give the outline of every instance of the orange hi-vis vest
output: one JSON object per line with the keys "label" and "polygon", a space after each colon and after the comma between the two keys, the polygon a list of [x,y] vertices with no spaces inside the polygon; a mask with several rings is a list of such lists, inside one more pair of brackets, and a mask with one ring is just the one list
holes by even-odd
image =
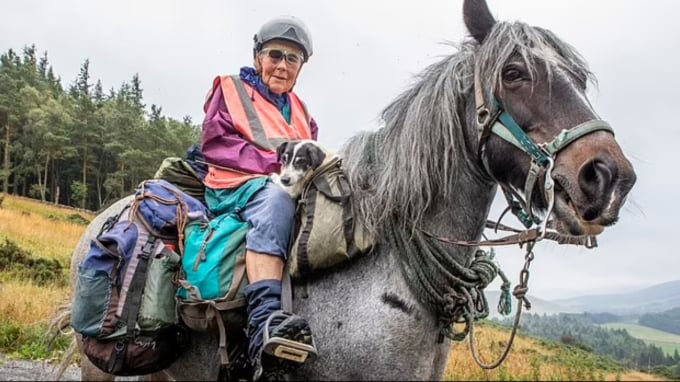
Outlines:
{"label": "orange hi-vis vest", "polygon": [[[212,90],[208,96],[204,107],[206,111],[215,88],[220,85],[227,110],[231,117],[235,130],[261,151],[273,154],[283,141],[302,139],[311,139],[310,117],[304,104],[293,91],[288,93],[291,110],[290,124],[286,122],[280,110],[251,86],[240,79],[238,75],[215,77]],[[233,169],[213,165],[209,165],[208,173],[204,180],[206,186],[217,189],[238,187],[250,179],[270,174],[249,174]]]}

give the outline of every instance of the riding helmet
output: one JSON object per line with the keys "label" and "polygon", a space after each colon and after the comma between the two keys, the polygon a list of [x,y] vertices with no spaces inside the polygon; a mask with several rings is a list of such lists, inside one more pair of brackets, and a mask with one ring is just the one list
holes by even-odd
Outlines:
{"label": "riding helmet", "polygon": [[282,16],[266,22],[254,36],[254,45],[253,50],[254,54],[260,51],[265,43],[271,40],[278,39],[286,40],[294,43],[298,45],[302,48],[304,55],[304,62],[306,62],[313,53],[311,35],[305,24],[299,19],[293,16]]}

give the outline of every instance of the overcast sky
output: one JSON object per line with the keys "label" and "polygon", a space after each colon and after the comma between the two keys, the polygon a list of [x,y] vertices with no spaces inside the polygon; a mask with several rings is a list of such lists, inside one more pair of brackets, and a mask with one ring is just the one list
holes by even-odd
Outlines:
{"label": "overcast sky", "polygon": [[[263,21],[288,13],[302,18],[313,32],[314,54],[297,81],[296,92],[305,100],[320,127],[319,141],[332,149],[338,149],[346,139],[361,130],[376,130],[379,112],[410,83],[412,76],[454,49],[445,42],[458,42],[465,36],[460,0],[377,1],[357,0],[330,1],[300,0],[275,1],[82,0],[0,1],[0,51],[20,50],[26,45],[35,44],[41,56],[45,50],[64,87],[72,84],[84,59],[89,58],[92,81],[101,80],[105,89],[116,88],[139,73],[146,105],[160,105],[165,115],[180,119],[187,114],[197,123],[202,120],[202,102],[215,76],[236,73],[241,66],[252,64],[252,37]],[[520,20],[552,30],[580,51],[598,78],[600,88],[590,91],[591,101],[601,116],[613,125],[619,142],[636,169],[639,178],[617,225],[601,234],[598,248],[590,250],[544,242],[537,244],[529,282],[530,294],[547,299],[595,293],[627,291],[680,278],[680,258],[676,239],[679,215],[677,157],[680,141],[677,116],[680,89],[680,4],[675,0],[624,1],[618,0],[488,0],[493,14],[500,20]],[[516,285],[524,254],[518,247],[505,247],[496,256],[506,273]],[[497,198],[491,217],[496,218],[505,204]],[[513,217],[503,222],[518,226]]]}

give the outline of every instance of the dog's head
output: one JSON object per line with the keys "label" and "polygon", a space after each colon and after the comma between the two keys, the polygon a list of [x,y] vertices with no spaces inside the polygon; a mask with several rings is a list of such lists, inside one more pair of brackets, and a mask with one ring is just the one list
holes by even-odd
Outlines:
{"label": "dog's head", "polygon": [[282,169],[280,175],[280,183],[285,187],[291,187],[298,184],[302,187],[311,176],[316,169],[321,165],[326,157],[324,150],[314,140],[294,140],[285,142],[278,146],[277,151],[277,156],[278,160],[282,165]]}

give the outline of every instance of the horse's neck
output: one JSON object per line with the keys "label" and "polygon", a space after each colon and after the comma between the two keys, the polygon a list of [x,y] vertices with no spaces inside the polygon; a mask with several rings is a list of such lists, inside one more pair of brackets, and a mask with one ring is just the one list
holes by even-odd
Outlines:
{"label": "horse's neck", "polygon": [[[433,196],[433,204],[425,215],[422,223],[423,229],[438,236],[446,237],[451,239],[471,241],[480,239],[495,193],[496,188],[492,184],[484,182],[462,173],[451,196],[447,197],[440,195]],[[471,252],[464,247],[460,247],[457,253],[466,254]]]}
{"label": "horse's neck", "polygon": [[425,213],[420,225],[414,228],[411,234],[400,229],[396,224],[385,224],[383,239],[389,248],[392,255],[400,266],[405,281],[417,299],[438,316],[442,315],[451,318],[452,311],[448,310],[446,303],[451,297],[470,285],[479,282],[478,277],[470,273],[475,247],[447,244],[429,235],[442,236],[450,240],[460,240],[471,241],[479,238],[484,228],[484,224],[494,195],[493,187],[488,183],[462,177],[454,182],[459,186],[454,193],[447,195],[434,195],[433,202]]}

